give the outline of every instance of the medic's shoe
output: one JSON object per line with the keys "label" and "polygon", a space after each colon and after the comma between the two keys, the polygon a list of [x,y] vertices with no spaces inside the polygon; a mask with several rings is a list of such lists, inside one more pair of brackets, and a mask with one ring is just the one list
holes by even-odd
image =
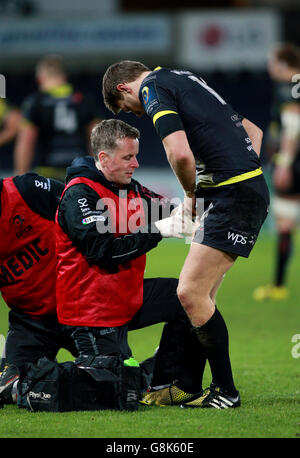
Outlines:
{"label": "medic's shoe", "polygon": [[286,299],[288,296],[288,289],[284,286],[264,285],[266,286],[261,286],[255,289],[253,293],[253,297],[255,301],[272,300],[277,301]]}
{"label": "medic's shoe", "polygon": [[220,409],[235,408],[240,406],[240,397],[239,393],[234,397],[230,396],[218,387],[212,384],[210,387],[205,390],[204,394],[196,399],[187,402],[181,405],[182,408],[213,408]]}
{"label": "medic's shoe", "polygon": [[164,406],[180,405],[181,403],[186,402],[199,397],[201,393],[193,394],[187,393],[179,388],[174,384],[168,386],[160,389],[152,389],[148,392],[144,393],[140,402],[141,404],[149,406],[151,405]]}

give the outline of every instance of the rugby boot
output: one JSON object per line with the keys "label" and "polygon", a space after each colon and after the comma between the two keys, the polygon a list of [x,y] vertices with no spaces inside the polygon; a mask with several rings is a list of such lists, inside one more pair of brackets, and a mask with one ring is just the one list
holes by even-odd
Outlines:
{"label": "rugby boot", "polygon": [[149,406],[151,405],[164,406],[180,405],[182,403],[200,397],[201,392],[194,394],[188,393],[182,390],[177,386],[174,383],[166,387],[159,389],[152,389],[148,392],[143,393],[142,399],[140,401],[141,404]]}
{"label": "rugby boot", "polygon": [[287,298],[288,296],[288,291],[286,287],[285,286],[265,285],[266,286],[261,286],[256,288],[253,292],[253,297],[255,301],[273,300],[276,301],[283,300]]}
{"label": "rugby boot", "polygon": [[205,390],[204,394],[196,399],[187,402],[181,405],[182,408],[213,408],[220,409],[235,408],[240,406],[240,397],[239,393],[234,397],[228,395],[225,391],[218,387],[212,384],[210,387]]}

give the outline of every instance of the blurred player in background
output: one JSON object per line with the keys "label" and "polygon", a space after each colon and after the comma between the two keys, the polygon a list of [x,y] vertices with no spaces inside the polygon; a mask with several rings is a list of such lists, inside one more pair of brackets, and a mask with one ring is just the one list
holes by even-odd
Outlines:
{"label": "blurred player in background", "polygon": [[[8,175],[12,174],[13,165],[12,150],[12,143],[16,136],[18,131],[21,117],[19,109],[11,104],[7,99],[0,98],[0,170]],[[11,145],[11,149],[7,148]]]}
{"label": "blurred player in background", "polygon": [[216,305],[216,293],[224,275],[233,264],[238,256],[248,257],[253,247],[266,216],[269,203],[269,193],[261,170],[259,156],[262,138],[262,131],[248,120],[241,117],[202,79],[188,71],[172,70],[159,67],[152,71],[140,62],[125,61],[110,65],[103,78],[103,93],[105,105],[116,114],[121,110],[141,116],[146,112],[150,117],[163,143],[169,162],[185,193],[182,210],[192,215],[195,211],[196,198],[202,199],[205,211],[192,243],[179,279],[178,296],[194,327],[194,331],[207,352],[212,374],[212,383],[203,396],[193,401],[185,403],[185,407],[233,408],[240,406],[240,395],[234,384],[229,353],[229,342],[226,324]]}
{"label": "blurred player in background", "polygon": [[49,55],[38,62],[36,69],[36,78],[39,90],[25,99],[22,106],[22,112],[23,120],[15,147],[14,158],[15,174],[23,174],[31,170],[35,165],[39,167],[35,170],[43,176],[64,180],[66,167],[70,164],[75,157],[82,156],[89,154],[88,138],[93,125],[100,120],[99,110],[93,99],[80,91],[75,90],[68,81],[61,56]]}
{"label": "blurred player in background", "polygon": [[124,360],[132,356],[128,345],[127,332],[160,323],[165,323],[156,357],[152,383],[152,390],[143,397],[143,404],[173,405],[197,397],[202,390],[202,379],[206,358],[195,335],[190,332],[192,327],[176,295],[178,280],[174,278],[144,278],[146,254],[165,237],[182,237],[182,230],[191,230],[193,222],[182,228],[180,215],[170,216],[170,201],[143,186],[131,177],[138,166],[137,156],[139,148],[139,131],[120,120],[112,119],[103,121],[94,128],[91,137],[95,160],[76,163],[67,169],[66,186],[59,207],[57,218],[57,253],[58,257],[57,280],[57,310],[58,318],[73,339],[82,358],[101,355],[120,355]]}
{"label": "blurred player in background", "polygon": [[267,140],[267,150],[272,162],[272,181],[275,195],[272,200],[273,211],[275,218],[278,237],[276,249],[274,278],[272,284],[259,287],[253,293],[256,300],[272,299],[277,300],[285,299],[288,295],[288,290],[286,286],[287,278],[287,272],[293,249],[293,234],[300,221],[300,93],[295,83],[300,82],[300,48],[290,44],[283,44],[274,49],[269,59],[268,68],[270,76],[274,83],[274,92],[271,116],[272,120],[269,128]]}
{"label": "blurred player in background", "polygon": [[25,362],[34,362],[44,356],[54,360],[60,348],[66,348],[76,357],[77,352],[71,340],[63,333],[56,316],[56,291],[55,214],[64,185],[58,181],[42,177],[34,173],[28,173],[20,176],[0,179],[0,290],[3,298],[9,308],[9,327],[1,362],[0,389],[0,401],[11,402],[11,391],[13,382],[18,379],[20,369]]}

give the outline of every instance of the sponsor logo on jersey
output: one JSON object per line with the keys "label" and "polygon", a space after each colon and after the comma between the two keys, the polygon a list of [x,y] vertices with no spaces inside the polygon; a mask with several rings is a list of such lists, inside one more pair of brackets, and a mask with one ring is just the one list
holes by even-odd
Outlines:
{"label": "sponsor logo on jersey", "polygon": [[49,178],[45,180],[47,181],[37,180],[35,180],[35,185],[37,188],[41,188],[50,192],[51,188],[51,183]]}
{"label": "sponsor logo on jersey", "polygon": [[157,109],[157,108],[160,104],[155,85],[155,81],[150,81],[146,87],[145,85],[142,89],[142,95],[143,103],[145,110],[148,115],[151,115],[153,111]]}
{"label": "sponsor logo on jersey", "polygon": [[144,103],[145,104],[147,104],[149,99],[149,89],[146,85],[142,90],[142,95]]}
{"label": "sponsor logo on jersey", "polygon": [[86,225],[91,223],[100,221],[104,221],[107,219],[102,215],[94,215],[87,217],[82,220],[82,224]]}

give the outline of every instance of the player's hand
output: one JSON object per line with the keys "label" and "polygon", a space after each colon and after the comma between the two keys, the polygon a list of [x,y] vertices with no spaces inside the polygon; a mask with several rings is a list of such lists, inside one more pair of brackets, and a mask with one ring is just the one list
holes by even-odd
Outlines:
{"label": "player's hand", "polygon": [[183,238],[186,236],[192,236],[194,232],[194,224],[191,218],[183,217],[181,212],[179,212],[174,214],[169,217],[156,222],[155,223],[156,226],[161,233],[162,237],[167,238],[173,237],[178,238]]}
{"label": "player's hand", "polygon": [[196,198],[194,194],[193,197],[189,197],[185,195],[183,203],[182,203],[175,208],[171,213],[171,215],[175,215],[177,214],[181,215],[182,218],[187,218],[194,219],[196,215]]}
{"label": "player's hand", "polygon": [[280,191],[285,191],[289,189],[291,187],[293,179],[291,167],[287,166],[277,166],[274,171],[273,176],[273,183],[276,189]]}

